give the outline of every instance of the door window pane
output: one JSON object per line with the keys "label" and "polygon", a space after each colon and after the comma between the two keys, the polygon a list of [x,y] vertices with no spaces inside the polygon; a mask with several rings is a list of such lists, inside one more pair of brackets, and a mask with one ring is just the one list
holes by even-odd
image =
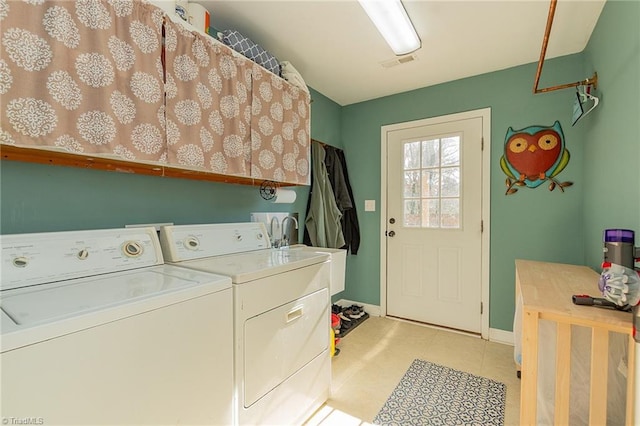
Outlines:
{"label": "door window pane", "polygon": [[447,166],[458,165],[460,161],[460,136],[455,137],[443,138],[441,143],[442,153],[442,159],[441,166]]}
{"label": "door window pane", "polygon": [[422,201],[423,207],[422,226],[432,228],[440,228],[440,222],[439,205],[440,203],[438,199],[426,199]]}
{"label": "door window pane", "polygon": [[404,143],[404,170],[413,169],[420,169],[420,141],[416,142]]}
{"label": "door window pane", "polygon": [[404,171],[404,198],[415,198],[420,197],[420,170],[414,171]]}
{"label": "door window pane", "polygon": [[453,167],[449,168],[443,168],[441,171],[442,179],[441,196],[446,197],[458,197],[460,194],[460,171],[459,167]]}
{"label": "door window pane", "polygon": [[433,170],[422,170],[422,192],[423,196],[428,197],[438,197],[440,190],[440,171],[437,169]]}
{"label": "door window pane", "polygon": [[441,199],[441,228],[460,228],[460,222],[459,199],[457,198],[450,199]]}
{"label": "door window pane", "polygon": [[422,141],[422,168],[427,168],[438,167],[440,164],[440,139],[433,139],[435,140]]}
{"label": "door window pane", "polygon": [[420,199],[416,200],[404,200],[404,227],[421,227],[421,210]]}

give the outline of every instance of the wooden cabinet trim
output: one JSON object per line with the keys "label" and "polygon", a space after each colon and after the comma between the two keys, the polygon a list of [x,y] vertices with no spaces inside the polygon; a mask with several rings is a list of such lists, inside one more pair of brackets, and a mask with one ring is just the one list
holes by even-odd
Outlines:
{"label": "wooden cabinet trim", "polygon": [[[29,148],[10,145],[2,145],[0,152],[2,160],[27,162],[60,166],[64,166],[115,172],[138,174],[165,177],[190,179],[195,180],[237,184],[256,186],[260,186],[264,180],[247,177],[218,174],[202,171],[187,169],[160,164],[135,162],[103,157],[96,155],[77,154],[64,151],[56,151],[47,149]],[[296,186],[295,184],[279,182],[278,186]]]}

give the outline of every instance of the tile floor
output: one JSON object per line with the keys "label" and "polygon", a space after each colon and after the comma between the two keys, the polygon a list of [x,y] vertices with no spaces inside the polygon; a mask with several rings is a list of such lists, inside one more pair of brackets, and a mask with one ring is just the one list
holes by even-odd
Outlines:
{"label": "tile floor", "polygon": [[480,338],[387,318],[371,317],[346,336],[339,344],[340,354],[332,359],[332,396],[325,405],[309,420],[308,425],[337,425],[344,426],[367,425],[372,421],[413,360],[417,358],[493,379],[506,384],[507,390],[505,425],[517,425],[519,421],[520,380],[516,376],[512,346],[485,341]]}

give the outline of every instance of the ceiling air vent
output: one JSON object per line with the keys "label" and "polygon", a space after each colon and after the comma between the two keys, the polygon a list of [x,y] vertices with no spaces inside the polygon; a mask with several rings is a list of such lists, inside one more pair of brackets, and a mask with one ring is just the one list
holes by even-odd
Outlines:
{"label": "ceiling air vent", "polygon": [[406,55],[382,62],[381,61],[381,65],[385,68],[390,68],[399,65],[407,63],[412,62],[418,59],[416,54],[408,54],[410,55]]}

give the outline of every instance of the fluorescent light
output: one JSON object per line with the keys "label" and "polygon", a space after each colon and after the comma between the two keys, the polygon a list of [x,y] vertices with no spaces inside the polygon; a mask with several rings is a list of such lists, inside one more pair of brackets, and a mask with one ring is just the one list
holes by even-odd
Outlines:
{"label": "fluorescent light", "polygon": [[370,18],[396,55],[401,55],[410,53],[420,48],[421,42],[402,4],[401,0],[358,0]]}

